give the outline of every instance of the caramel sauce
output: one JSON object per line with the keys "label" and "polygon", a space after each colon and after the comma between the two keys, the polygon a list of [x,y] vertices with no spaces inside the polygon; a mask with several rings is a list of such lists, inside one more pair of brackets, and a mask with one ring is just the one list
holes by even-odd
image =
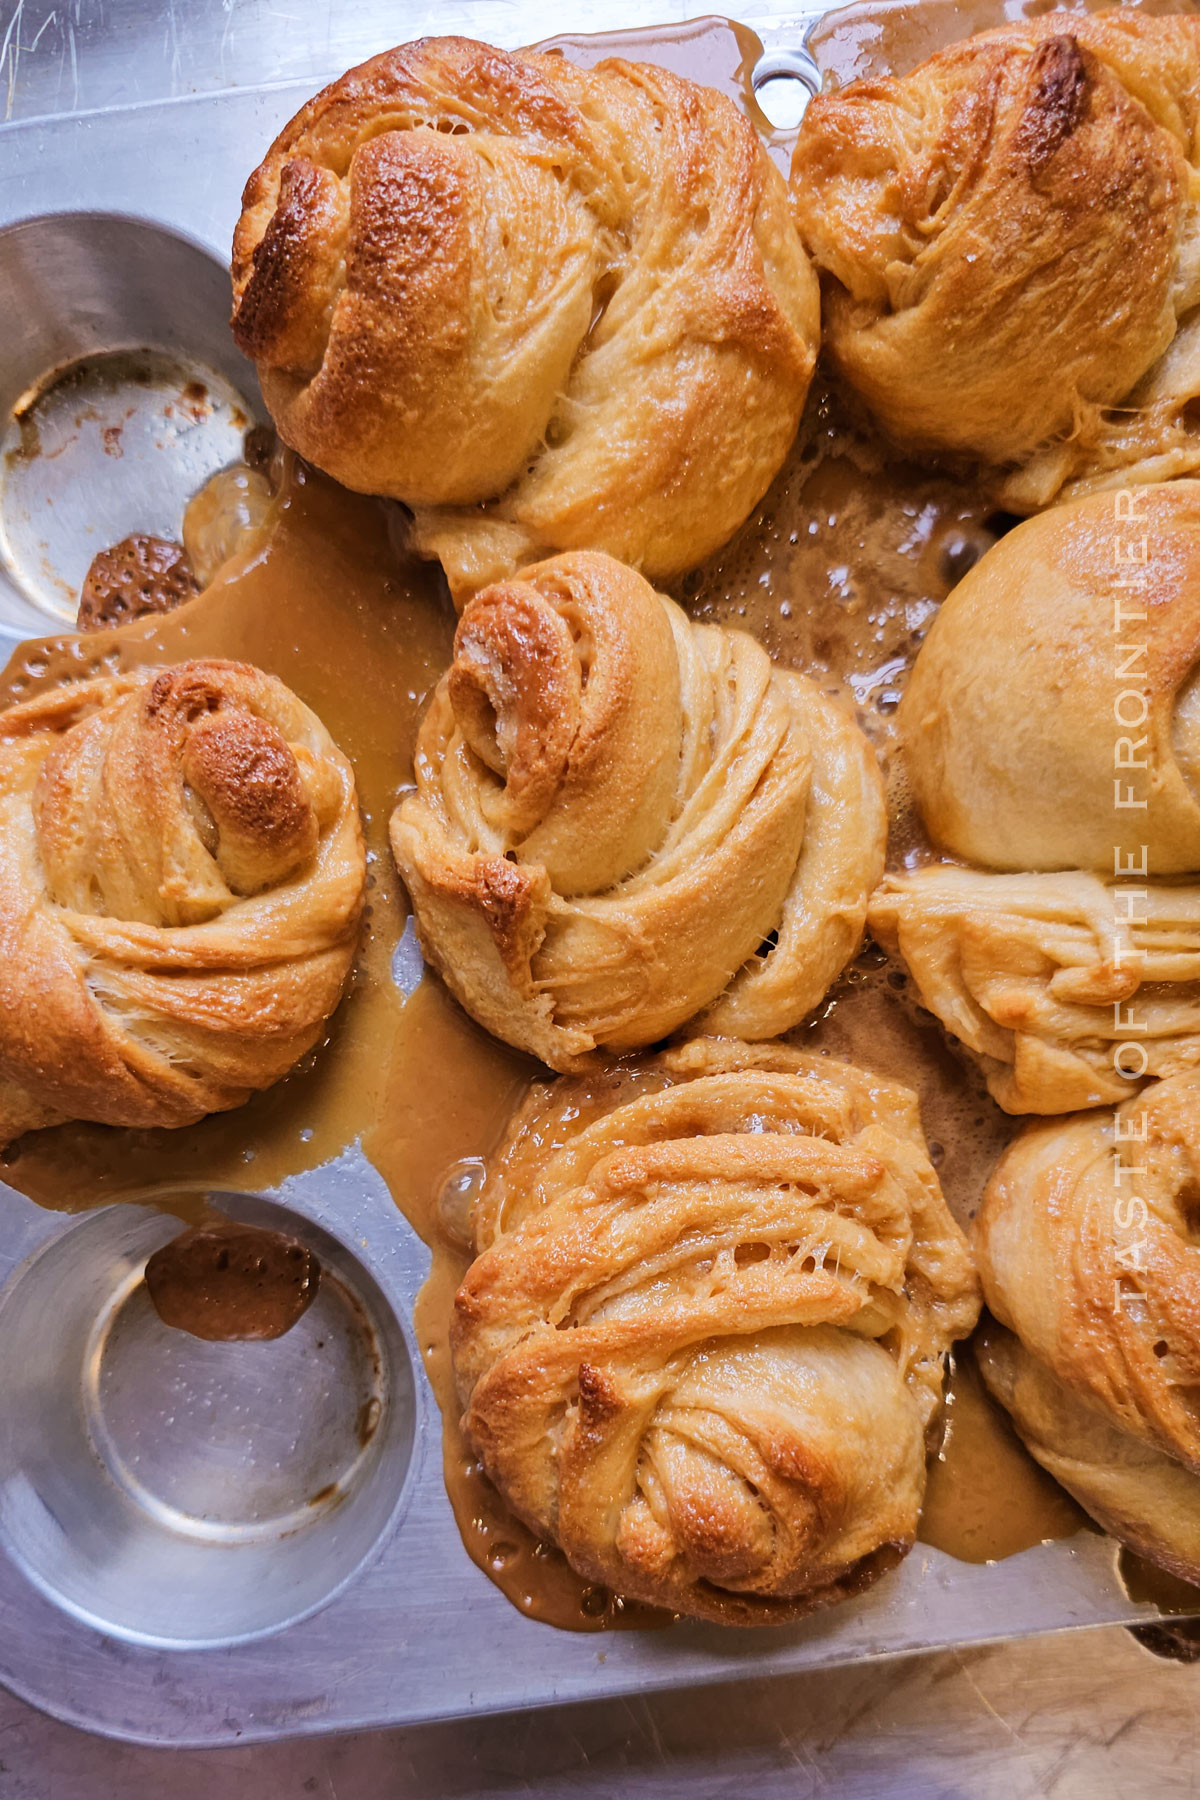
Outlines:
{"label": "caramel sauce", "polygon": [[228,1222],[187,1229],[154,1253],[146,1265],[145,1280],[152,1304],[164,1324],[210,1342],[267,1341],[286,1335],[316,1299],[321,1277],[320,1264],[312,1251],[285,1233]]}
{"label": "caramel sauce", "polygon": [[79,1123],[29,1135],[6,1153],[5,1180],[42,1204],[73,1209],[177,1186],[266,1188],[329,1161],[368,1131],[383,1110],[394,1041],[407,1028],[404,996],[391,979],[391,959],[407,913],[387,841],[388,821],[397,790],[410,779],[416,728],[431,688],[449,656],[454,621],[435,570],[401,560],[394,549],[388,508],[349,494],[288,458],[277,500],[258,532],[200,596],[171,613],[110,631],[50,638],[21,646],[0,679],[0,697],[16,699],[89,673],[210,655],[247,660],[278,675],[321,717],[354,765],[370,860],[367,922],[355,977],[324,1042],[292,1075],[234,1112],[215,1115],[184,1131],[124,1131]]}
{"label": "caramel sauce", "polygon": [[1155,1605],[1165,1614],[1180,1616],[1200,1615],[1200,1588],[1177,1577],[1122,1546],[1119,1552],[1117,1564],[1120,1577],[1130,1599]]}
{"label": "caramel sauce", "polygon": [[706,15],[675,25],[661,25],[629,29],[606,34],[563,34],[532,46],[541,53],[562,54],[580,67],[589,68],[608,57],[652,63],[727,95],[752,121],[784,176],[788,173],[795,132],[776,129],[758,104],[753,87],[753,72],[764,51],[762,41],[749,27],[721,15]]}
{"label": "caramel sauce", "polygon": [[929,1465],[928,1482],[919,1531],[920,1540],[968,1563],[993,1562],[1093,1526],[1085,1513],[1027,1453],[1004,1410],[988,1395],[968,1344],[955,1351],[947,1384],[941,1446]]}
{"label": "caramel sauce", "polygon": [[200,586],[180,545],[148,534],[134,533],[113,547],[100,551],[93,559],[81,589],[77,625],[82,632],[116,626],[146,615],[167,612],[194,595]]}
{"label": "caramel sauce", "polygon": [[777,662],[810,675],[851,710],[886,760],[893,747],[895,714],[916,653],[942,601],[1007,523],[985,491],[903,462],[888,462],[857,427],[850,406],[818,377],[789,458],[754,514],[722,550],[676,584],[676,595],[698,619],[746,629],[759,639]]}
{"label": "caramel sauce", "polygon": [[[1038,18],[1051,11],[1101,12],[1114,9],[1114,0],[993,0],[881,0],[862,0],[827,13],[813,31],[807,45],[828,84],[838,88],[853,80],[904,74],[950,43],[1006,23]],[[1194,13],[1196,0],[1118,0],[1125,8],[1152,14]]]}
{"label": "caramel sauce", "polygon": [[[937,1022],[909,996],[907,975],[876,946],[868,944],[811,1021],[790,1035],[793,1041],[903,1082],[917,1091],[930,1153],[949,1206],[961,1225],[969,1229],[995,1162],[1025,1121],[1004,1114],[989,1096],[979,1070],[951,1047]],[[1025,1451],[1005,1412],[986,1394],[968,1346],[962,1345],[951,1362],[939,1447],[930,1460],[928,1486],[919,1529],[920,1540],[966,1562],[994,1562],[1047,1540],[1068,1537],[1088,1524],[1086,1516]]]}
{"label": "caramel sauce", "polygon": [[[245,659],[277,674],[319,714],[355,766],[369,852],[371,892],[358,968],[325,1042],[289,1077],[242,1108],[179,1132],[130,1132],[76,1123],[28,1136],[6,1154],[5,1180],[41,1204],[75,1210],[117,1199],[142,1198],[192,1216],[197,1189],[267,1189],[326,1164],[358,1141],[432,1254],[432,1269],[414,1310],[419,1343],[444,1419],[445,1484],[469,1555],[525,1614],[575,1630],[664,1622],[665,1616],[588,1585],[510,1515],[461,1437],[448,1337],[452,1297],[469,1259],[466,1213],[477,1175],[535,1067],[478,1030],[428,975],[408,998],[392,973],[407,910],[386,842],[396,792],[411,779],[416,724],[450,652],[454,622],[439,574],[399,553],[396,509],[350,494],[287,458],[277,499],[264,509],[244,479],[213,488],[188,516],[191,538],[230,556],[201,595],[170,613],[83,637],[64,635],[22,646],[0,679],[0,703],[85,674],[207,654]],[[892,758],[894,712],[919,643],[947,591],[1002,527],[987,496],[931,472],[885,462],[832,392],[816,388],[792,456],[755,514],[727,547],[676,590],[694,616],[748,628],[780,662],[809,672],[857,714],[887,762]],[[959,1221],[972,1217],[989,1170],[1014,1129],[930,1017],[909,1001],[903,973],[870,945],[794,1041],[916,1085],[935,1163]],[[963,1359],[952,1382],[948,1433],[932,1469],[924,1537],[966,1560],[986,1561],[1079,1528],[1077,1512],[1023,1452]],[[650,58],[732,94],[766,130],[748,85],[761,47],[752,33],[719,19],[679,27],[551,43],[585,65],[611,54]],[[820,30],[824,66],[886,40],[897,58],[914,30],[912,8],[853,8]],[[928,855],[893,783],[892,833],[904,858]],[[231,494],[243,511],[240,534],[227,532]]]}

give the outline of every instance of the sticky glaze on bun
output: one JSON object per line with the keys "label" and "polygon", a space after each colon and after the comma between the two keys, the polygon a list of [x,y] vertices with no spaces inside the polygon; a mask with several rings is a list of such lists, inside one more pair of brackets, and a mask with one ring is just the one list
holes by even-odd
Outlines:
{"label": "sticky glaze on bun", "polygon": [[870,903],[871,932],[905,959],[925,1005],[981,1060],[994,1098],[1012,1112],[1056,1113],[1120,1100],[1133,1080],[1174,1075],[1200,1062],[1200,482],[1182,481],[1092,495],[1041,514],[1004,536],[951,593],[921,649],[898,715],[905,765],[920,815],[937,848],[974,867],[937,866],[890,873]]}
{"label": "sticky glaze on bun", "polygon": [[947,1210],[926,1150],[913,1093],[836,1061],[783,1048],[702,1039],[591,1086],[570,1078],[533,1091],[491,1165],[474,1214],[477,1256],[456,1298],[452,1345],[467,1435],[505,1499],[538,1537],[558,1543],[577,1572],[623,1594],[691,1616],[740,1625],[780,1622],[858,1591],[912,1545],[924,1491],[927,1430],[940,1404],[945,1352],[977,1319],[978,1290],[966,1243]]}
{"label": "sticky glaze on bun", "polygon": [[1009,1411],[1028,1449],[1106,1530],[1184,1580],[1200,1583],[1200,1072],[1151,1085],[1113,1112],[1083,1115],[1031,1127],[1004,1156],[989,1185],[977,1225],[977,1247],[985,1298],[1001,1329],[988,1332],[978,1358],[988,1386]]}
{"label": "sticky glaze on bun", "polygon": [[234,336],[257,365],[264,395],[284,440],[348,487],[401,500],[414,510],[416,547],[441,561],[459,599],[538,556],[570,548],[603,548],[663,579],[697,563],[744,521],[778,469],[797,427],[817,348],[819,288],[789,217],[785,187],[749,124],[726,98],[658,68],[611,60],[585,72],[558,55],[511,54],[460,38],[431,38],[390,51],[349,72],[306,106],[280,135],[247,185],[233,249]]}
{"label": "sticky glaze on bun", "polygon": [[366,879],[353,773],[316,716],[277,679],[247,665],[206,659],[93,679],[55,689],[0,714],[0,1143],[34,1126],[74,1119],[137,1127],[181,1126],[238,1105],[285,1074],[317,1041],[340,996],[352,962]]}
{"label": "sticky glaze on bun", "polygon": [[811,103],[798,139],[792,173],[793,208],[806,245],[825,276],[824,328],[831,360],[896,444],[913,453],[947,453],[999,466],[1009,508],[1032,511],[1066,490],[1179,476],[1200,467],[1200,433],[1190,407],[1200,383],[1200,20],[1116,8],[1098,15],[1059,12],[1011,24],[950,46],[902,77],[852,83]]}
{"label": "sticky glaze on bun", "polygon": [[468,1011],[495,1035],[566,1071],[598,1049],[620,1052],[656,1041],[699,1016],[698,1029],[766,1039],[794,1024],[816,1005],[859,945],[869,892],[882,871],[886,824],[877,762],[859,728],[806,677],[778,669],[747,634],[694,622],[636,573],[605,555],[583,553],[551,559],[477,595],[459,621],[452,667],[436,691],[417,741],[416,788],[392,817],[392,846],[411,897],[423,950]]}

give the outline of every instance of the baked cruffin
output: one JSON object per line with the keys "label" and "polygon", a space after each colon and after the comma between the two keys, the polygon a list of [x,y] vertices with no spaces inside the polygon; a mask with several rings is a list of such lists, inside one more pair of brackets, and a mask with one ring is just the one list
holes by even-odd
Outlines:
{"label": "baked cruffin", "polygon": [[1200,1580],[1200,1076],[1196,1071],[1151,1086],[1116,1109],[1031,1126],[1004,1156],[989,1185],[977,1225],[977,1246],[985,1299],[1002,1329],[988,1331],[978,1355],[987,1385],[1008,1410],[1029,1450],[1106,1530],[1185,1580]]}
{"label": "baked cruffin", "polygon": [[456,37],[403,45],[351,71],[310,102],[285,128],[247,184],[233,250],[234,337],[257,365],[264,396],[285,441],[348,487],[401,500],[414,511],[413,542],[423,555],[440,558],[458,599],[554,549],[603,548],[662,580],[698,563],[737,529],[764,493],[794,437],[816,355],[820,290],[789,216],[786,188],[749,123],[725,97],[657,68],[610,59],[585,72],[559,55],[511,54]]}
{"label": "baked cruffin", "polygon": [[813,100],[799,135],[792,170],[793,207],[804,242],[825,276],[824,331],[831,360],[894,441],[908,452],[944,452],[1000,466],[1006,505],[1023,512],[1049,503],[1060,490],[1181,475],[1200,466],[1200,430],[1190,408],[1200,384],[1200,20],[1118,8],[1096,15],[1057,12],[1011,24],[952,45],[902,77],[859,82]]}
{"label": "baked cruffin", "polygon": [[132,1127],[178,1127],[235,1106],[281,1077],[316,1043],[341,994],[353,960],[365,883],[365,865],[353,773],[319,721],[280,681],[246,664],[193,661],[59,686],[0,714],[0,1144],[33,1127],[75,1119]]}
{"label": "baked cruffin", "polygon": [[1122,1099],[1134,1078],[1172,1075],[1200,1064],[1200,576],[1200,482],[1183,481],[1085,497],[1032,518],[1001,539],[950,594],[920,651],[898,715],[905,765],[915,802],[935,846],[977,868],[937,865],[890,874],[871,901],[870,930],[906,961],[926,1006],[982,1061],[993,1096],[1010,1112],[1057,1113]]}
{"label": "baked cruffin", "polygon": [[776,1622],[855,1593],[912,1545],[924,1492],[927,1433],[940,1404],[945,1351],[974,1326],[980,1301],[968,1246],[948,1211],[927,1154],[913,1093],[823,1056],[700,1038],[594,1085],[570,1079],[533,1089],[492,1164],[475,1208],[475,1260],[457,1295],[451,1342],[468,1436],[500,1493],[538,1537],[558,1543],[577,1572],[625,1596],[731,1625]]}
{"label": "baked cruffin", "polygon": [[490,1032],[561,1070],[579,1069],[596,1049],[620,1052],[647,1045],[696,1019],[696,1029],[752,1038],[773,1037],[811,1011],[859,946],[869,893],[883,870],[886,821],[877,758],[855,723],[808,679],[775,667],[748,634],[695,623],[634,571],[598,552],[550,559],[476,595],[459,621],[452,667],[437,689],[418,736],[415,787],[392,816],[392,848],[411,897],[422,948],[464,1007]]}

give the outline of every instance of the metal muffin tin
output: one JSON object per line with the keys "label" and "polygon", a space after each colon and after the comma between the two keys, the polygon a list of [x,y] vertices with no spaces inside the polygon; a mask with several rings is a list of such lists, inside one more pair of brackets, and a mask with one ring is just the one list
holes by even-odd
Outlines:
{"label": "metal muffin tin", "polygon": [[[216,1196],[234,1218],[280,1221],[315,1248],[332,1276],[315,1311],[279,1344],[208,1345],[166,1332],[148,1311],[139,1277],[147,1254],[182,1226],[139,1194],[81,1217],[47,1212],[0,1186],[0,1683],[58,1717],[111,1736],[164,1745],[203,1745],[416,1721],[819,1667],[1079,1626],[1154,1620],[1156,1609],[1125,1597],[1111,1541],[1087,1532],[990,1566],[970,1566],[919,1544],[903,1566],[861,1598],[793,1626],[744,1631],[685,1624],[663,1632],[562,1633],[523,1617],[466,1557],[442,1484],[440,1417],[422,1372],[410,1320],[429,1257],[366,1159],[356,1149],[272,1193]],[[227,339],[227,252],[242,182],[273,135],[317,84],[308,80],[11,126],[0,131],[0,402],[33,404],[57,369],[83,355],[147,350],[208,374],[221,403],[196,424],[179,490],[163,489],[161,531],[200,471],[226,460],[235,395],[254,413],[255,382]],[[0,643],[51,628],[82,551],[77,541],[42,538],[28,498],[8,495],[0,547]],[[94,549],[122,535],[121,490],[94,453],[96,516],[84,519]],[[773,72],[803,67],[804,21],[759,25]],[[51,574],[39,590],[29,545]]]}

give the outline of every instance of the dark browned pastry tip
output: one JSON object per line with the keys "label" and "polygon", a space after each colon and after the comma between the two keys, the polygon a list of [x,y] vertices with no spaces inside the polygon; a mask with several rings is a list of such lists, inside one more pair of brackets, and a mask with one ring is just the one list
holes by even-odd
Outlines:
{"label": "dark browned pastry tip", "polygon": [[262,1228],[229,1223],[216,1227],[198,1227],[185,1231],[151,1255],[144,1274],[152,1303],[164,1324],[213,1342],[274,1340],[289,1331],[309,1308],[317,1294],[322,1270],[314,1253],[290,1235]]}
{"label": "dark browned pastry tip", "polygon": [[78,629],[85,632],[118,626],[147,615],[169,612],[200,590],[187,555],[179,544],[146,533],[134,533],[93,557],[81,590],[77,621]]}

